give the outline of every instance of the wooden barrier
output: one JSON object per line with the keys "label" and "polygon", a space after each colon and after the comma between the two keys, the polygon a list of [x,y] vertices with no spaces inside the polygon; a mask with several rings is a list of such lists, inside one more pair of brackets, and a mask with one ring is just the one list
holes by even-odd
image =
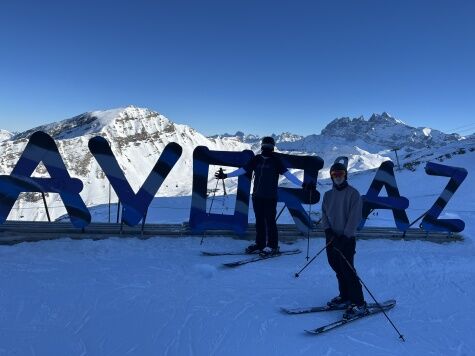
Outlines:
{"label": "wooden barrier", "polygon": [[[255,224],[250,224],[246,233],[242,236],[236,235],[233,231],[223,230],[210,230],[203,234],[193,234],[190,230],[187,223],[179,224],[145,224],[143,230],[141,225],[131,227],[115,223],[92,223],[83,229],[79,229],[66,222],[38,222],[8,221],[0,226],[0,244],[5,245],[62,238],[99,240],[111,237],[133,237],[145,239],[153,237],[168,236],[168,237],[199,236],[211,237],[216,236],[229,236],[240,239],[253,240],[255,236]],[[357,233],[357,239],[368,239],[413,240],[420,240],[440,243],[464,240],[461,235],[436,232],[427,232],[420,229],[409,229],[404,237],[402,232],[395,228],[385,227],[366,227]],[[291,242],[308,236],[299,232],[293,224],[278,224],[279,240],[283,242]],[[323,229],[317,227],[310,231],[310,238],[320,238],[324,237]]]}

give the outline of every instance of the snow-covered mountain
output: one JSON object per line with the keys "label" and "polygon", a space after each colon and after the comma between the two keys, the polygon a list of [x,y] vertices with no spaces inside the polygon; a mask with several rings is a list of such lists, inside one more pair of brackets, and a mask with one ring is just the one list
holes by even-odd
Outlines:
{"label": "snow-covered mountain", "polygon": [[[174,123],[164,116],[148,109],[131,107],[90,112],[65,120],[41,126],[16,134],[4,133],[5,139],[0,140],[0,174],[9,174],[16,163],[32,133],[39,130],[47,132],[55,139],[70,174],[82,180],[85,185],[81,195],[88,207],[109,202],[109,184],[102,170],[89,152],[88,142],[91,137],[102,135],[109,141],[120,165],[134,190],[139,189],[168,142],[176,142],[182,146],[183,154],[160,189],[158,196],[171,196],[190,195],[192,186],[192,154],[197,145],[204,145],[213,150],[240,151],[246,149],[259,150],[260,136],[240,133],[207,137],[186,125]],[[411,170],[429,160],[445,161],[456,155],[468,153],[473,154],[475,150],[475,136],[463,138],[455,134],[448,135],[436,130],[425,128],[413,128],[383,112],[379,115],[373,115],[369,120],[342,118],[334,120],[318,135],[301,136],[288,133],[273,135],[281,152],[320,155],[325,161],[325,166],[320,175],[321,179],[328,177],[328,168],[337,157],[346,155],[349,159],[349,172],[357,172],[377,168],[384,161],[390,159],[395,160],[395,154],[391,149],[396,147],[400,148],[398,155],[401,166]],[[45,219],[45,212],[41,209],[40,194],[28,193],[19,199],[8,219]],[[48,194],[48,202],[53,218],[63,215],[65,211],[57,194]],[[45,167],[41,164],[35,172],[35,176],[48,176]],[[236,186],[236,180],[229,180],[228,191],[234,193]],[[217,167],[211,167],[209,179],[213,180],[212,174]],[[112,192],[112,201],[118,200]]]}
{"label": "snow-covered mountain", "polygon": [[329,137],[340,137],[350,141],[355,141],[360,140],[370,144],[378,145],[384,148],[396,148],[409,147],[414,149],[418,149],[429,146],[434,147],[440,147],[452,142],[460,140],[461,136],[457,134],[446,134],[440,131],[425,127],[412,127],[384,112],[380,115],[375,113],[367,120],[362,117],[351,119],[347,117],[336,119],[329,123],[322,131],[322,136]]}
{"label": "snow-covered mountain", "polygon": [[[382,161],[389,159],[396,159],[393,149],[398,149],[401,164],[410,163],[413,157],[418,156],[417,152],[422,151],[431,153],[435,150],[452,145],[463,147],[467,142],[461,142],[466,138],[456,134],[446,134],[438,130],[425,127],[412,127],[384,112],[380,114],[373,114],[367,121],[363,116],[351,119],[347,117],[338,118],[332,121],[322,130],[321,134],[313,134],[305,137],[289,133],[284,133],[280,135],[271,135],[275,138],[278,149],[282,151],[306,154],[315,154],[324,158],[328,165],[341,155],[349,158],[349,170],[353,172],[379,167]],[[211,136],[250,143],[254,150],[258,150],[260,137],[256,135],[239,132],[233,135],[226,134]],[[328,167],[322,173],[323,178],[328,175]],[[452,150],[449,146],[448,151]]]}
{"label": "snow-covered mountain", "polygon": [[0,129],[0,142],[6,140],[10,139],[13,135],[13,134],[5,130]]}
{"label": "snow-covered mountain", "polygon": [[[423,148],[438,148],[465,138],[455,133],[447,134],[440,131],[426,127],[412,127],[384,112],[381,114],[374,114],[367,120],[362,116],[355,118],[344,117],[335,119],[328,124],[319,134],[313,134],[305,137],[287,132],[279,135],[272,134],[280,150],[293,151],[300,151],[308,153],[320,153],[327,150],[329,145],[352,145],[371,152],[378,152],[391,150],[395,148],[410,151]],[[253,144],[259,143],[259,135],[247,134],[239,131],[233,135],[229,134],[210,136],[214,138],[220,137],[225,138],[236,139]]]}
{"label": "snow-covered mountain", "polygon": [[[62,121],[41,126],[15,135],[8,140],[0,142],[0,174],[9,174],[26,146],[28,137],[34,132],[40,130],[47,132],[55,139],[62,156],[71,176],[79,178],[84,182],[84,188],[81,195],[88,207],[107,202],[109,197],[108,192],[109,183],[103,172],[89,151],[88,142],[90,138],[99,135],[105,137],[111,144],[112,149],[132,188],[137,191],[143,183],[166,145],[170,142],[175,142],[181,145],[183,149],[182,156],[172,170],[159,191],[159,195],[168,196],[187,195],[191,193],[192,171],[192,154],[195,146],[204,145],[213,150],[230,150],[239,151],[250,148],[250,145],[236,140],[210,139],[188,126],[174,123],[158,113],[144,108],[129,107],[111,110],[90,112]],[[33,220],[45,217],[43,209],[29,209],[32,204],[41,207],[39,194],[28,194],[26,199],[19,200],[8,219],[14,219],[22,216],[26,219]],[[52,207],[61,206],[57,211],[52,208],[52,216],[57,217],[64,214],[63,204],[56,194],[48,194],[48,205]],[[46,168],[41,164],[35,172],[35,176],[47,176]]]}

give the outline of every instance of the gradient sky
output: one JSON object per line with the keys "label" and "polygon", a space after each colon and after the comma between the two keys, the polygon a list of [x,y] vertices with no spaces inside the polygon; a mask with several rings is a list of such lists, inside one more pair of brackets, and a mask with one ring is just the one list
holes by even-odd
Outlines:
{"label": "gradient sky", "polygon": [[101,110],[130,105],[150,108],[163,114],[173,121],[187,124],[206,134],[242,131],[261,135],[286,131],[301,134],[318,133],[333,118],[365,116],[385,111],[413,126],[429,126],[446,132],[475,133],[475,1],[396,1],[334,0],[320,1],[180,0],[158,1],[1,1],[0,8],[0,128],[12,131],[21,131],[38,125],[68,118],[87,111]]}

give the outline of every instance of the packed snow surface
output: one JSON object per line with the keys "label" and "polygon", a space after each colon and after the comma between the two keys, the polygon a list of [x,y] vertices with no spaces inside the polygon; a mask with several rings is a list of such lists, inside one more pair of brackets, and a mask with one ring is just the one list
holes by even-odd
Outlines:
{"label": "packed snow surface", "polygon": [[[300,240],[291,246],[282,244],[282,248],[300,248],[303,252],[297,255],[284,256],[232,269],[222,267],[221,263],[241,258],[237,256],[208,257],[200,255],[200,251],[242,251],[249,242],[221,237],[207,237],[202,246],[198,237],[169,237],[144,240],[117,238],[98,241],[65,239],[0,247],[0,279],[3,287],[0,294],[0,355],[473,355],[475,340],[472,333],[475,286],[475,248],[471,239],[456,243],[438,244],[422,241],[358,241],[355,263],[361,277],[378,301],[396,298],[397,306],[387,313],[408,341],[402,342],[383,315],[375,315],[319,336],[306,335],[304,329],[314,328],[338,319],[342,315],[339,311],[291,316],[279,312],[281,305],[290,307],[320,305],[337,294],[336,279],[323,254],[297,279],[293,276],[305,263],[306,240]],[[312,239],[310,256],[314,255],[323,245],[323,239]],[[372,298],[365,292],[367,302]]]}

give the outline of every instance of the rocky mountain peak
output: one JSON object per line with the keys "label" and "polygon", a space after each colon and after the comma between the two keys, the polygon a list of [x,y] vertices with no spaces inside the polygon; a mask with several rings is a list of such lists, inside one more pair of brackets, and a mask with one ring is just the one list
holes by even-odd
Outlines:
{"label": "rocky mountain peak", "polygon": [[386,112],[381,113],[383,114],[379,114],[373,113],[371,116],[368,121],[369,122],[376,124],[381,123],[400,124],[404,124],[404,122],[393,117],[389,114]]}
{"label": "rocky mountain peak", "polygon": [[55,139],[69,139],[86,135],[102,134],[107,131],[112,134],[120,136],[132,136],[144,132],[169,131],[173,130],[173,123],[164,116],[148,109],[129,106],[127,107],[108,110],[87,112],[71,118],[50,124],[42,125],[14,135],[12,139],[16,140],[29,137],[33,133],[37,131],[45,131]]}
{"label": "rocky mountain peak", "polygon": [[2,142],[2,141],[10,139],[13,135],[13,134],[8,131],[0,129],[0,142]]}
{"label": "rocky mountain peak", "polygon": [[375,144],[383,148],[403,147],[408,146],[414,148],[420,148],[430,146],[442,146],[449,142],[458,140],[461,137],[455,134],[449,135],[437,130],[425,128],[417,128],[409,126],[402,121],[393,117],[386,112],[379,114],[374,113],[367,121],[363,116],[356,118],[343,117],[335,119],[331,122],[322,130],[321,135],[328,138],[338,138],[343,139],[348,142],[363,142],[371,144]]}

